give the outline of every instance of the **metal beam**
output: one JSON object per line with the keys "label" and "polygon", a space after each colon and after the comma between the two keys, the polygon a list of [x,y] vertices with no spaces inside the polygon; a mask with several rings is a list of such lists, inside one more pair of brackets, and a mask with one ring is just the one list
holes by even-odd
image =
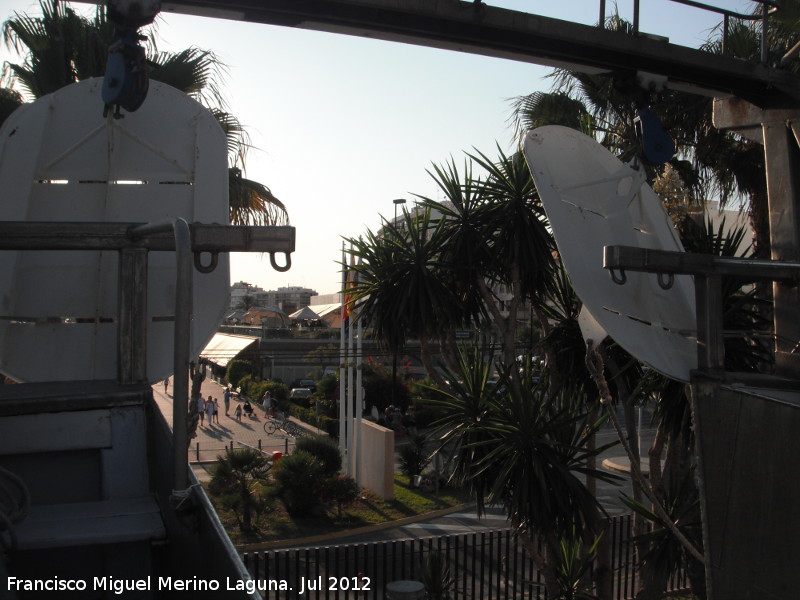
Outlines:
{"label": "metal beam", "polygon": [[638,247],[613,245],[604,247],[603,267],[610,270],[628,270],[642,272],[672,274],[686,274],[697,276],[723,275],[736,277],[746,281],[753,282],[763,280],[778,281],[794,286],[800,284],[800,263],[787,261],[750,259],[718,256],[717,255],[659,250]]}
{"label": "metal beam", "polygon": [[[175,240],[171,232],[155,231],[138,239],[132,239],[132,232],[145,224],[139,223],[80,223],[58,222],[0,222],[0,250],[117,250],[128,247],[142,248],[152,251],[175,251]],[[232,226],[193,223],[189,225],[191,233],[191,248],[193,252],[241,252],[292,253],[295,248],[295,228],[290,226]]]}
{"label": "metal beam", "polygon": [[668,77],[671,86],[713,96],[735,95],[761,107],[779,108],[795,106],[800,98],[800,77],[771,67],[675,45],[643,35],[627,35],[599,28],[473,2],[453,0],[232,0],[223,2],[210,0],[173,0],[162,4],[162,12],[175,12],[331,32],[421,45],[590,72],[616,70],[626,72],[644,71]]}
{"label": "metal beam", "polygon": [[[800,280],[800,263],[793,261],[744,259],[701,254],[658,250],[626,246],[604,246],[603,267],[613,272],[627,270],[671,275],[680,274],[694,275],[697,321],[698,367],[702,372],[721,374],[724,368],[723,323],[721,281],[723,276],[734,276],[749,282],[768,280],[774,282],[775,302],[776,361],[779,375],[797,378],[797,360],[793,344],[797,344],[796,322],[798,284]],[[794,297],[794,304],[788,301]]]}
{"label": "metal beam", "polygon": [[[800,114],[799,110],[762,110],[736,98],[714,102],[713,122],[715,127],[722,129],[730,129],[764,145],[767,190],[768,196],[771,255],[774,261],[792,261],[797,263],[800,258],[800,145],[799,129]],[[776,363],[780,374],[800,377],[800,321],[797,317],[797,308],[800,301],[800,287],[776,282],[773,286]]]}

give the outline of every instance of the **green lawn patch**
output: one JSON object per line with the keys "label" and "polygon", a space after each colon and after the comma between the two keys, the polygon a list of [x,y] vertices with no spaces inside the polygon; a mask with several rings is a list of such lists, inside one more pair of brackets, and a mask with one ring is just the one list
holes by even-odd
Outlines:
{"label": "green lawn patch", "polygon": [[340,520],[336,506],[323,507],[314,517],[296,518],[289,515],[278,500],[274,501],[272,510],[256,519],[254,523],[256,531],[246,534],[239,531],[236,519],[232,512],[225,509],[210,495],[221,520],[234,544],[243,545],[303,538],[331,534],[343,533],[348,530],[403,519],[462,504],[471,500],[464,491],[444,488],[437,494],[424,492],[410,486],[408,478],[401,474],[396,474],[394,484],[395,498],[390,501],[384,501],[368,490],[362,490],[361,498],[353,504],[345,507]]}

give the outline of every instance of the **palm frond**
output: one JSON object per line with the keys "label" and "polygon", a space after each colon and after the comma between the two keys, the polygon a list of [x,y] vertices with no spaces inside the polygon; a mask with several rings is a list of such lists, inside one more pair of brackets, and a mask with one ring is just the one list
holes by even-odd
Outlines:
{"label": "palm frond", "polygon": [[229,190],[230,220],[233,225],[289,225],[289,217],[286,208],[280,200],[265,185],[244,178],[240,169],[232,166],[229,170]]}

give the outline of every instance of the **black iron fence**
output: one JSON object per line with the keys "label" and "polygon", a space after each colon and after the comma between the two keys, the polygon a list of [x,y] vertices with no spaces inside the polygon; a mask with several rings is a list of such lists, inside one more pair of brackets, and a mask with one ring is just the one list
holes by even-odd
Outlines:
{"label": "black iron fence", "polygon": [[[444,536],[320,547],[250,552],[243,554],[244,561],[263,597],[273,600],[295,599],[324,600],[343,600],[347,598],[383,599],[387,583],[402,580],[420,580],[424,559],[433,549],[441,552],[449,568],[453,583],[450,596],[454,600],[544,600],[546,596],[542,576],[510,530],[504,529]],[[632,516],[624,516],[611,519],[612,571],[613,600],[625,600],[634,596],[637,576],[632,545],[628,542],[632,535]],[[687,589],[686,579],[683,575],[672,578],[668,587],[670,591]]]}

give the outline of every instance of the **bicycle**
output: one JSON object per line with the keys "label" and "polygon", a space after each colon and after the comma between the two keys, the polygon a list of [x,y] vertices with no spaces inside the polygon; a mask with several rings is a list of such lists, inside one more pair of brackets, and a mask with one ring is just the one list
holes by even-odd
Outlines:
{"label": "bicycle", "polygon": [[263,426],[265,433],[269,434],[273,434],[278,430],[285,430],[288,420],[288,419],[284,413],[279,412],[277,417],[271,417],[267,420]]}

